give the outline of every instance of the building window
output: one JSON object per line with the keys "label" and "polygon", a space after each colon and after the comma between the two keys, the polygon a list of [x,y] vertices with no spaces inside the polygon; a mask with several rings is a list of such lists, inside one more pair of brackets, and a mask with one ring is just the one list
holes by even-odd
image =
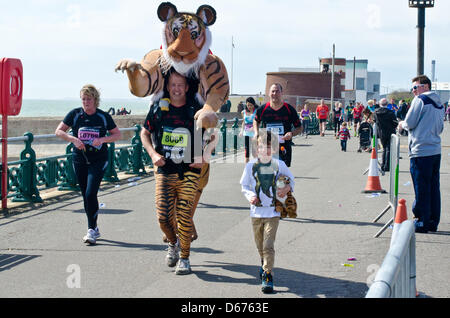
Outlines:
{"label": "building window", "polygon": [[356,90],[365,90],[365,78],[356,78]]}
{"label": "building window", "polygon": [[378,84],[374,84],[373,87],[373,92],[377,93],[380,92],[380,85]]}

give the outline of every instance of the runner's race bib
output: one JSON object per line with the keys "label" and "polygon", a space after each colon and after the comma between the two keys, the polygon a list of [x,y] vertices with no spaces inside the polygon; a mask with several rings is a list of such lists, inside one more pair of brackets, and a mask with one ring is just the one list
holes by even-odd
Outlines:
{"label": "runner's race bib", "polygon": [[88,127],[81,127],[78,131],[78,137],[84,144],[89,145],[99,150],[103,147],[101,143],[99,146],[93,146],[92,143],[94,139],[96,139],[100,138],[100,131],[98,128]]}
{"label": "runner's race bib", "polygon": [[282,138],[284,135],[284,127],[282,123],[267,123],[266,127],[267,131],[271,131],[275,134],[279,136],[279,143],[283,143],[286,142]]}
{"label": "runner's race bib", "polygon": [[190,133],[188,129],[182,128],[178,128],[174,129],[169,127],[164,127],[162,138],[163,154],[166,159],[170,159],[176,163],[181,163],[184,159],[186,154],[186,150],[189,144],[189,137]]}

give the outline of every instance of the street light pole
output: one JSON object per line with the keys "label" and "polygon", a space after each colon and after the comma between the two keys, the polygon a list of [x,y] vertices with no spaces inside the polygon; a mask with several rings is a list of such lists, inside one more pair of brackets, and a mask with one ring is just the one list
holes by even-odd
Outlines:
{"label": "street light pole", "polygon": [[231,55],[231,73],[230,90],[230,95],[234,94],[233,93],[233,63],[234,40],[232,35]]}
{"label": "street light pole", "polygon": [[[334,90],[335,72],[335,44],[333,44],[332,62],[332,71],[331,88],[331,101],[330,110],[334,109]],[[332,114],[331,110],[330,113],[331,114]]]}
{"label": "street light pole", "polygon": [[424,75],[424,42],[425,20],[425,9],[434,7],[434,0],[409,0],[409,8],[418,8],[418,22],[417,29],[418,27],[417,50],[417,75]]}

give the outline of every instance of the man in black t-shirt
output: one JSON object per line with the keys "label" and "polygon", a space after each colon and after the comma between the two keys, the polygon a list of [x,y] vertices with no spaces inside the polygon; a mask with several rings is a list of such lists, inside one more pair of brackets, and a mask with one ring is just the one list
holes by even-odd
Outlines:
{"label": "man in black t-shirt", "polygon": [[256,113],[254,125],[255,129],[255,137],[257,138],[259,129],[264,128],[272,131],[279,136],[279,158],[285,162],[288,167],[290,167],[292,156],[292,138],[301,132],[301,122],[298,114],[295,108],[282,100],[282,88],[280,84],[273,84],[270,89],[270,101],[265,105],[259,107]]}
{"label": "man in black t-shirt", "polygon": [[151,108],[144,124],[144,129],[140,132],[143,145],[150,156],[155,167],[156,188],[155,197],[157,216],[161,229],[169,241],[166,262],[169,267],[177,266],[175,272],[180,275],[189,274],[191,270],[189,261],[191,238],[193,231],[193,223],[192,219],[194,211],[195,199],[198,192],[203,164],[202,151],[202,132],[196,130],[194,123],[195,106],[189,104],[186,97],[189,87],[186,78],[172,70],[168,75],[167,92],[170,98],[164,98]]}

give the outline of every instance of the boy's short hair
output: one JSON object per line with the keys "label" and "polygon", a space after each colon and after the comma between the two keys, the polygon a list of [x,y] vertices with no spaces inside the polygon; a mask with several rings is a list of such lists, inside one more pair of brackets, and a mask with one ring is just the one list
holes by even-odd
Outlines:
{"label": "boy's short hair", "polygon": [[344,121],[342,124],[343,127],[346,127],[347,125],[346,121],[345,123]]}

